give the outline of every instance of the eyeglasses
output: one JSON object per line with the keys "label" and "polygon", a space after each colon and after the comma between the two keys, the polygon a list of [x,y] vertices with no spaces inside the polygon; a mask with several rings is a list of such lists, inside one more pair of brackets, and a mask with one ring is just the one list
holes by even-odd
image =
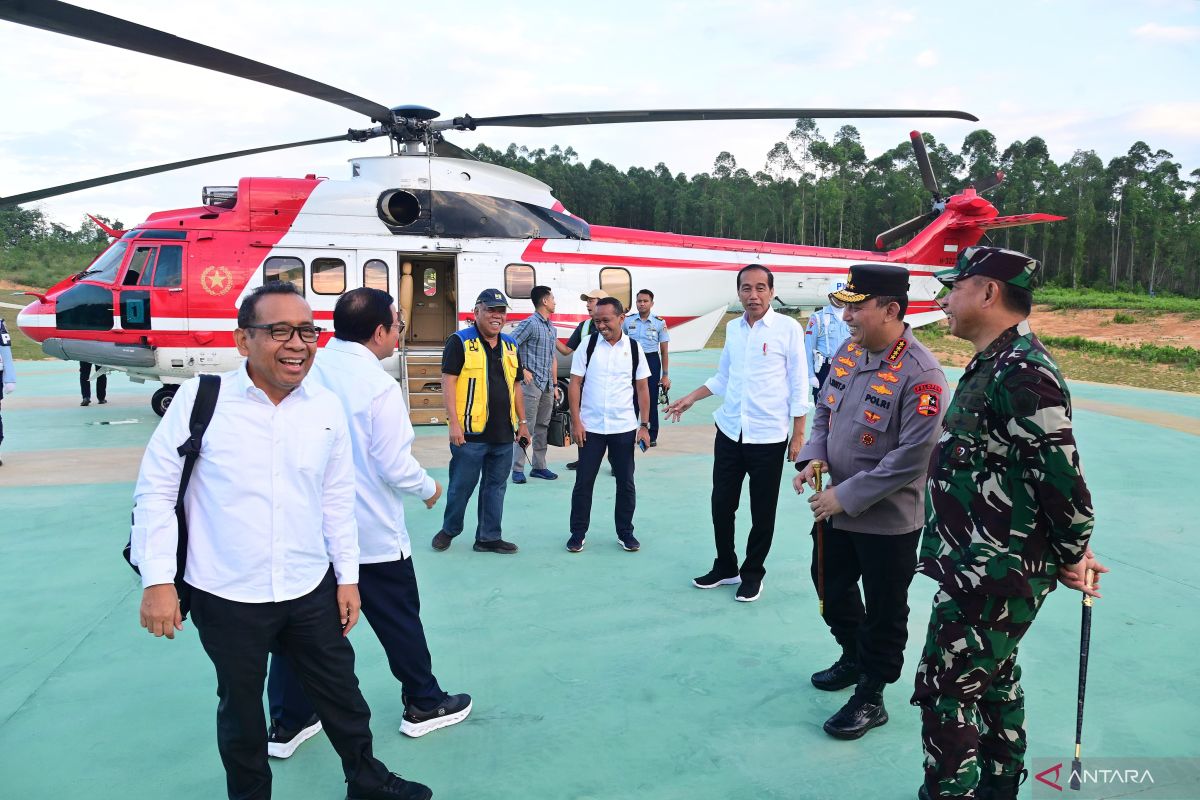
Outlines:
{"label": "eyeglasses", "polygon": [[289,342],[294,335],[298,335],[301,341],[305,343],[316,343],[323,328],[311,325],[295,326],[285,323],[270,323],[262,324],[247,325],[246,328],[269,331],[271,338],[279,342]]}

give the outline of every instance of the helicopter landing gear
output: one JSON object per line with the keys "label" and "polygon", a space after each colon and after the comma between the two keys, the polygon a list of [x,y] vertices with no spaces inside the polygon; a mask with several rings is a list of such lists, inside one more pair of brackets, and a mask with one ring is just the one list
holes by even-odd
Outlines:
{"label": "helicopter landing gear", "polygon": [[153,393],[151,400],[151,407],[158,416],[162,417],[171,403],[175,394],[179,387],[179,384],[165,384]]}

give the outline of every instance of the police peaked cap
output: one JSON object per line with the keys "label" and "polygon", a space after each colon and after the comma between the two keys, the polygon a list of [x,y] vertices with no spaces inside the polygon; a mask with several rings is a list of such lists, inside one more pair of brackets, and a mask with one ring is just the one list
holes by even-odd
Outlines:
{"label": "police peaked cap", "polygon": [[829,295],[831,299],[844,303],[858,303],[874,296],[907,296],[909,289],[909,272],[904,267],[883,263],[852,265],[849,274],[845,287]]}
{"label": "police peaked cap", "polygon": [[1040,263],[1035,259],[1025,254],[1015,251],[996,247],[977,246],[964,249],[959,256],[955,267],[935,273],[935,277],[946,286],[952,286],[954,282],[960,279],[976,275],[990,277],[1031,291],[1036,284],[1040,273]]}

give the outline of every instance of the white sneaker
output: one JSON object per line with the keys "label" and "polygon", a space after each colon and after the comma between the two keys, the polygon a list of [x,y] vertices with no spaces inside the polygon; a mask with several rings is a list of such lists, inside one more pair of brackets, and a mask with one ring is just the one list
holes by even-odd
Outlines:
{"label": "white sneaker", "polygon": [[452,725],[462,721],[469,715],[472,709],[472,700],[469,694],[448,695],[439,706],[429,711],[421,711],[411,704],[406,705],[400,729],[401,734],[416,738],[438,729]]}
{"label": "white sneaker", "polygon": [[284,729],[277,720],[273,720],[268,735],[268,756],[283,759],[289,758],[301,744],[314,736],[322,730],[322,725],[318,717],[314,714],[302,729],[293,731]]}

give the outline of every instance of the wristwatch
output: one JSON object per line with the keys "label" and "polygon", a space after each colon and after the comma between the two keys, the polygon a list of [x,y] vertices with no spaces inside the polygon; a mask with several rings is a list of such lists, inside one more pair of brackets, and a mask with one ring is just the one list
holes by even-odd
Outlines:
{"label": "wristwatch", "polygon": [[648,429],[650,427],[650,423],[648,422],[640,422],[640,427]]}

